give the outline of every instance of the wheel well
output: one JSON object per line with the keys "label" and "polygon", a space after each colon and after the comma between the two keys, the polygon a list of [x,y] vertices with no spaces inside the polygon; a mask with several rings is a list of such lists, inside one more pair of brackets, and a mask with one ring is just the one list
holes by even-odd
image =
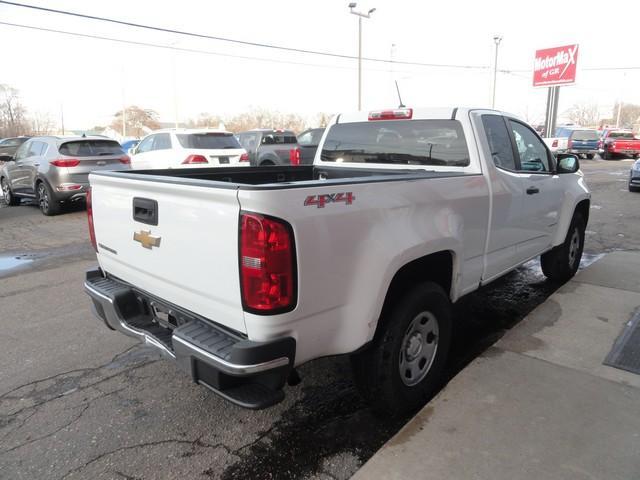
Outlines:
{"label": "wheel well", "polygon": [[576,205],[575,211],[576,213],[580,213],[584,220],[586,225],[588,222],[590,210],[590,201],[589,199],[585,199],[580,202]]}
{"label": "wheel well", "polygon": [[[431,281],[441,286],[449,297],[451,289],[453,270],[453,254],[449,251],[442,251],[436,253],[430,254],[414,260],[406,264],[397,271],[392,280],[384,300],[381,317],[383,319],[387,317],[386,313],[407,290],[419,283],[426,281]],[[377,331],[380,331],[380,326],[381,322],[379,322]]]}

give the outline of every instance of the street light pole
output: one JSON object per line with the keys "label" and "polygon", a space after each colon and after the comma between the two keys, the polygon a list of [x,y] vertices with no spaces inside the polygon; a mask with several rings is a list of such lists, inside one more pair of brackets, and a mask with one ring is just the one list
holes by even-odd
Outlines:
{"label": "street light pole", "polygon": [[494,62],[493,75],[492,98],[492,108],[496,108],[495,107],[496,87],[497,77],[498,51],[499,45],[502,40],[501,36],[496,35],[493,38],[495,45],[495,53]]}
{"label": "street light pole", "polygon": [[358,16],[358,85],[358,111],[360,111],[362,106],[362,101],[361,103],[362,95],[362,18],[370,18],[372,13],[377,9],[372,8],[366,13],[355,11],[354,8],[358,5],[353,2],[349,4],[350,13]]}

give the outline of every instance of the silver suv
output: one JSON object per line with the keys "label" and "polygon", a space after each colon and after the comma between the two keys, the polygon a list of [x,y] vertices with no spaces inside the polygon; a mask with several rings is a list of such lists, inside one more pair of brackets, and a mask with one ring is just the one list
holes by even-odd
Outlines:
{"label": "silver suv", "polygon": [[62,204],[84,200],[89,186],[88,176],[91,171],[100,170],[122,170],[130,168],[130,158],[123,151],[119,143],[113,140],[102,137],[60,137],[49,136],[31,138],[19,147],[12,160],[6,163],[0,171],[0,181],[5,203],[9,205],[17,205],[22,197],[36,199],[43,214],[52,215],[59,213]]}

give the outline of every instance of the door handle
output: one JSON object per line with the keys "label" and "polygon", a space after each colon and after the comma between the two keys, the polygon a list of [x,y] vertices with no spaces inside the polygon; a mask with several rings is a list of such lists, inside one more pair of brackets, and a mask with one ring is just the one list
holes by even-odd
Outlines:
{"label": "door handle", "polygon": [[32,165],[37,166],[41,165],[39,164],[41,163],[37,163],[37,162]]}
{"label": "door handle", "polygon": [[539,193],[539,189],[536,187],[529,187],[528,189],[527,187],[526,193],[529,195],[531,195]]}

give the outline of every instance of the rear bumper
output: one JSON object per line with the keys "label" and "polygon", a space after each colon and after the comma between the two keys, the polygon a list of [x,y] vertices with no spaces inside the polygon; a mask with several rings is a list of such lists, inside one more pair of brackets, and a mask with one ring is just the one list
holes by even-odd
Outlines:
{"label": "rear bumper", "polygon": [[590,149],[577,149],[574,148],[566,150],[568,153],[580,155],[581,154],[596,154],[600,151],[596,148]]}
{"label": "rear bumper", "polygon": [[[285,398],[282,389],[294,364],[296,343],[292,337],[286,337],[267,342],[253,342],[196,315],[169,304],[116,279],[105,276],[100,269],[87,271],[84,287],[93,302],[93,313],[110,328],[137,339],[160,350],[163,355],[176,361],[180,368],[190,374],[195,382],[207,387],[223,397],[242,407],[255,409],[266,408]],[[157,319],[153,311],[166,312],[170,321]]]}

